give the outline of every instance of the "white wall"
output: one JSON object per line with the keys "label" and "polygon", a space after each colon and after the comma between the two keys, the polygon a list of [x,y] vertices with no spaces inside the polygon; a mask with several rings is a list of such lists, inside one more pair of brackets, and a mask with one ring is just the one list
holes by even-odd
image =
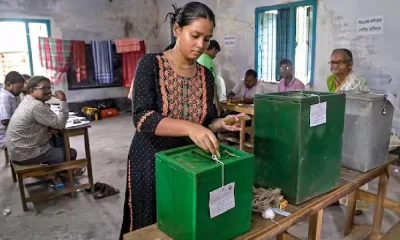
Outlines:
{"label": "white wall", "polygon": [[[114,0],[111,2],[108,0],[36,0],[32,1],[28,0],[0,0],[0,18],[6,17],[50,19],[52,32],[52,37],[76,40],[108,40],[125,37],[125,31],[131,37],[138,37],[146,42],[146,51],[151,52],[158,51],[158,10],[156,0]],[[125,97],[128,93],[128,89],[121,87],[80,90],[68,91],[67,83],[65,81],[57,88],[66,92],[68,101],[73,102],[95,99]]]}
{"label": "white wall", "polygon": [[[400,69],[398,65],[400,58],[400,49],[398,45],[400,34],[398,23],[398,10],[400,6],[400,0],[318,0],[317,17],[316,55],[315,62],[313,90],[327,91],[326,79],[330,72],[328,63],[330,59],[330,54],[333,49],[340,47],[349,48],[353,53],[355,60],[355,71],[365,76],[369,81],[370,86],[377,91],[382,91],[391,78],[393,86],[392,91],[400,91]],[[214,33],[215,39],[221,43],[222,51],[216,58],[216,63],[222,71],[222,76],[227,82],[228,92],[237,81],[242,78],[246,70],[254,67],[255,8],[263,6],[271,6],[296,1],[292,0],[200,0],[213,10],[217,19],[217,27]],[[380,35],[364,37],[358,37],[356,33],[356,19],[373,16],[384,16],[384,34]],[[159,3],[160,11],[160,20],[164,19],[166,13],[172,10],[171,4],[176,3],[181,6],[190,1],[180,0],[166,0]],[[167,46],[170,42],[169,24],[160,21],[160,47]],[[238,41],[236,48],[223,48],[223,35],[237,35]],[[400,126],[400,118],[395,117],[395,126]],[[276,90],[276,85],[269,84],[269,90]]]}

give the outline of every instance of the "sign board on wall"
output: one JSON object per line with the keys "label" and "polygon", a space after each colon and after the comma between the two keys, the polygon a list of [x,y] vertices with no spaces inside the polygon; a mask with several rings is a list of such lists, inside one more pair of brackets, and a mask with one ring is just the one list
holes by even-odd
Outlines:
{"label": "sign board on wall", "polygon": [[357,20],[357,35],[360,36],[376,35],[380,35],[383,34],[384,24],[384,17],[382,16],[375,16],[377,17],[362,18]]}
{"label": "sign board on wall", "polygon": [[224,46],[227,47],[234,47],[236,46],[237,38],[235,35],[228,35],[224,36]]}

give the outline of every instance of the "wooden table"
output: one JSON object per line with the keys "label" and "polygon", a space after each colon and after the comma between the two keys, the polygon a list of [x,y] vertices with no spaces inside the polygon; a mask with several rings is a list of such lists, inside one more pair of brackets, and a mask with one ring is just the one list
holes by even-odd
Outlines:
{"label": "wooden table", "polygon": [[223,109],[231,111],[243,113],[254,116],[254,105],[252,104],[236,104],[220,103],[220,107]]}
{"label": "wooden table", "polygon": [[[372,227],[362,227],[357,229],[348,239],[363,239],[369,236],[373,240],[379,239],[381,229],[384,207],[383,203],[385,198],[387,185],[389,177],[388,170],[389,166],[398,159],[399,156],[389,155],[387,162],[383,165],[372,170],[366,173],[362,173],[343,168],[341,171],[341,179],[338,188],[328,193],[313,199],[299,206],[290,205],[285,209],[292,214],[287,217],[277,215],[275,219],[279,224],[273,223],[269,220],[263,219],[261,215],[254,213],[252,219],[251,230],[247,233],[240,236],[234,239],[240,240],[245,239],[269,239],[275,237],[279,240],[288,239],[299,239],[285,232],[291,227],[309,216],[309,222],[308,239],[313,240],[321,239],[321,230],[323,214],[324,209],[341,198],[350,194],[349,204],[345,227],[345,235],[348,235],[353,229],[353,224],[355,209],[355,192],[362,186],[376,178],[379,177],[379,183],[374,216]],[[152,240],[156,239],[163,240],[172,240],[158,229],[156,224],[147,227],[124,235],[124,240],[132,240],[136,239],[145,240]]]}
{"label": "wooden table", "polygon": [[[241,125],[241,128],[244,130],[240,132],[239,147],[240,150],[244,150],[244,146],[246,145],[245,140],[245,134],[247,133],[251,135],[251,141],[247,146],[251,148],[254,148],[254,136],[253,132],[254,122],[255,117],[254,116],[254,105],[252,104],[236,104],[220,103],[220,107],[223,109],[234,112],[245,113],[245,114],[253,116],[251,120],[252,121],[251,126],[246,128],[245,123],[244,121]],[[236,142],[235,139],[229,138],[226,140]]]}
{"label": "wooden table", "polygon": [[[64,129],[63,131],[65,146],[65,150],[66,162],[71,162],[70,149],[70,143],[69,138],[71,137],[83,135],[84,136],[85,152],[85,159],[87,163],[87,168],[88,178],[92,194],[94,192],[93,173],[92,169],[92,165],[90,149],[90,144],[89,139],[88,128],[90,128],[90,125],[84,125],[68,129]],[[74,189],[74,181],[72,170],[71,168],[69,171],[68,169],[69,177],[69,184],[68,188],[70,189]],[[77,191],[72,191],[70,196],[74,197],[76,192]]]}

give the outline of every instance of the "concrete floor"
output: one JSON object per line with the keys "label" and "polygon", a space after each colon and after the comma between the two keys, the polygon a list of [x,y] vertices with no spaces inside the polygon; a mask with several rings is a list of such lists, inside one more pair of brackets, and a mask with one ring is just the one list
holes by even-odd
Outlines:
{"label": "concrete floor", "polygon": [[[84,192],[79,192],[76,198],[72,199],[68,196],[60,197],[54,200],[34,205],[30,204],[28,212],[23,212],[20,200],[18,185],[12,182],[10,171],[9,167],[3,167],[4,159],[4,154],[0,152],[0,211],[8,207],[12,212],[9,216],[0,215],[0,240],[20,240],[24,239],[37,240],[55,240],[59,239],[68,240],[114,240],[118,238],[122,219],[123,199],[125,190],[126,168],[126,162],[128,151],[134,131],[130,114],[122,114],[122,116],[93,123],[90,132],[90,138],[94,172],[94,180],[104,182],[116,187],[122,192],[118,195],[100,200],[94,200],[92,196]],[[332,240],[343,239],[343,230],[345,215],[345,208],[337,206],[326,209],[324,215],[322,231],[322,239]],[[395,200],[400,200],[400,178],[398,174],[391,178],[388,196]],[[307,239],[308,224],[303,222],[290,229],[291,233],[303,239]],[[400,216],[387,210],[384,217],[383,230],[385,231],[398,221]],[[71,145],[78,150],[78,157],[84,157],[83,137],[76,137],[71,140]],[[356,223],[361,224],[365,223],[370,224],[372,220],[373,208],[356,219]],[[368,186],[372,190],[376,190],[376,182]],[[84,177],[80,182],[86,182]],[[28,191],[37,190],[32,188]]]}

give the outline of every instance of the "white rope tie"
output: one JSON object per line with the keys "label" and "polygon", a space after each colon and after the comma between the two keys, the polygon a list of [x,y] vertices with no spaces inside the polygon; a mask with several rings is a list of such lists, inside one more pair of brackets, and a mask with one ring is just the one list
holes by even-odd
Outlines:
{"label": "white rope tie", "polygon": [[218,159],[219,158],[215,155],[212,155],[212,159],[217,163],[218,163],[222,165],[222,177],[221,175],[222,183],[222,188],[224,185],[224,163]]}

